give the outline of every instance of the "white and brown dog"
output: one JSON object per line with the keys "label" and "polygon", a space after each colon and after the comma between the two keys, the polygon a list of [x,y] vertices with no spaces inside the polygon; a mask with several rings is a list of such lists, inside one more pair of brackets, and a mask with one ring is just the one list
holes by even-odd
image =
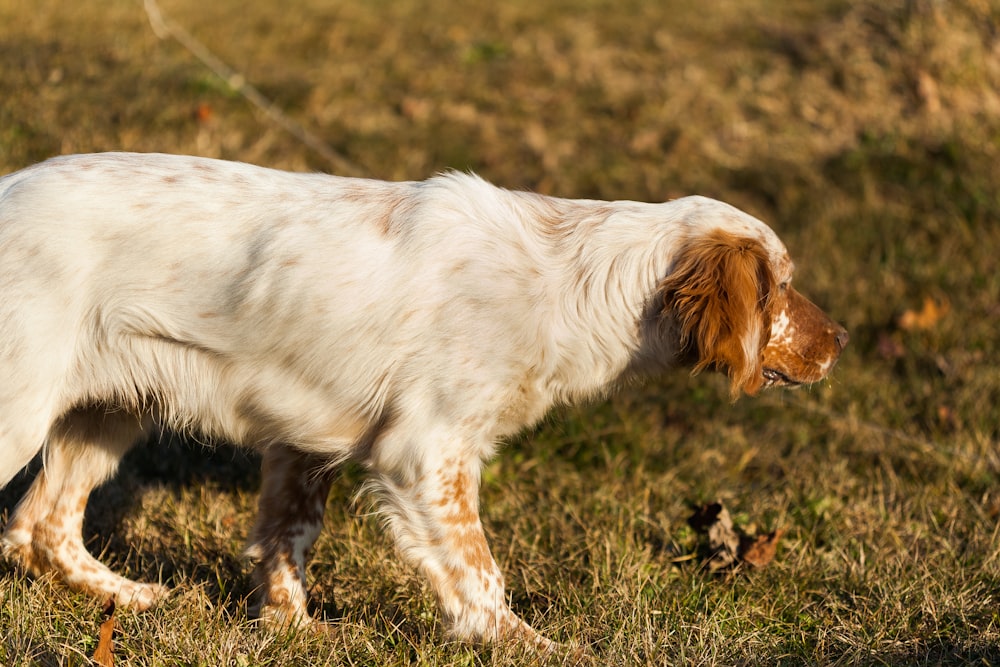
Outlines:
{"label": "white and brown dog", "polygon": [[420,182],[388,182],[288,173],[241,164],[191,157],[113,153],[55,158],[0,180],[0,488],[43,449],[44,466],[6,528],[4,547],[34,573],[52,572],[73,587],[140,609],[154,604],[166,590],[117,576],[87,553],[80,536],[84,510],[90,490],[112,475],[121,456],[156,423],[256,448],[264,453],[264,482],[251,547],[263,596],[262,617],[279,622],[307,621],[304,563],[321,525],[332,467],[350,458],[362,462],[399,551],[431,584],[450,632],[457,638],[486,641],[512,637],[547,645],[507,604],[502,577],[478,519],[480,470],[501,439],[537,422],[553,404],[597,396],[626,379],[682,365],[726,371],[734,396],[770,386],[817,382],[830,371],[847,342],[847,332],[790,287],[793,266],[782,243],[764,223],[724,203],[696,196],[658,204],[560,199],[499,189],[472,175],[451,173]]}

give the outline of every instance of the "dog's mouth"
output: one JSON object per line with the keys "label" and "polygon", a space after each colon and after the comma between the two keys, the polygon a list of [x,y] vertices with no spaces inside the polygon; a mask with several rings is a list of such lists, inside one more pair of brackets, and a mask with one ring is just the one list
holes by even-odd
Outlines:
{"label": "dog's mouth", "polygon": [[803,382],[796,381],[784,373],[773,368],[764,368],[762,373],[768,387],[776,386],[789,387],[799,386]]}

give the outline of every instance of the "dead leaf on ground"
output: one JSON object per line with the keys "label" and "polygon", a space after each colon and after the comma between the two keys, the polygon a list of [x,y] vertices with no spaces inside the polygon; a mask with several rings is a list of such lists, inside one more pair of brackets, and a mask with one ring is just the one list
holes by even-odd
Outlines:
{"label": "dead leaf on ground", "polygon": [[114,661],[113,652],[114,648],[113,637],[115,626],[115,604],[113,599],[109,599],[106,603],[103,610],[102,615],[103,620],[100,626],[98,644],[93,655],[93,661],[101,667],[113,667]]}
{"label": "dead leaf on ground", "polygon": [[955,431],[961,428],[961,420],[957,412],[950,406],[943,404],[938,406],[936,411],[939,424],[950,431]]}
{"label": "dead leaf on ground", "polygon": [[707,534],[707,544],[710,555],[704,565],[708,570],[714,572],[743,563],[756,568],[765,567],[774,559],[778,543],[785,530],[779,529],[765,535],[758,536],[742,534],[735,529],[728,510],[719,502],[705,504],[698,508],[688,520],[689,525],[697,532]]}
{"label": "dead leaf on ground", "polygon": [[911,309],[905,311],[898,319],[897,323],[900,329],[908,331],[930,329],[937,325],[950,312],[950,303],[946,300],[939,300],[932,297],[925,297],[922,308],[918,311]]}
{"label": "dead leaf on ground", "polygon": [[767,566],[775,557],[778,541],[785,532],[781,528],[764,535],[753,538],[745,537],[741,544],[740,556],[742,561],[753,567],[760,568]]}
{"label": "dead leaf on ground", "polygon": [[688,520],[689,525],[697,531],[707,533],[708,537],[708,547],[711,554],[706,563],[707,569],[714,572],[731,566],[737,561],[740,542],[740,537],[735,531],[732,521],[727,509],[720,502],[705,504],[694,513]]}

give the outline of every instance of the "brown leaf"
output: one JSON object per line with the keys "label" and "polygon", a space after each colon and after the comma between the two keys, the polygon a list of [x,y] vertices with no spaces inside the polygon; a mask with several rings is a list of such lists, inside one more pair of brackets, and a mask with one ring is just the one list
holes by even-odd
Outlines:
{"label": "brown leaf", "polygon": [[958,430],[961,426],[961,421],[959,416],[954,409],[947,405],[942,404],[937,407],[937,418],[941,426],[951,431]]}
{"label": "brown leaf", "polygon": [[103,620],[100,626],[98,644],[93,655],[93,661],[101,667],[113,667],[114,662],[113,653],[114,648],[113,637],[115,626],[115,619],[114,615],[115,607],[114,599],[109,599],[106,603],[102,614]]}
{"label": "brown leaf", "polygon": [[[784,533],[781,528],[768,534],[754,537],[737,531],[726,508],[719,501],[700,506],[688,520],[689,525],[698,532],[707,534],[710,555],[705,564],[706,568],[713,572],[743,563],[756,568],[765,567],[774,559],[778,542]],[[752,534],[756,529],[748,528]]]}
{"label": "brown leaf", "polygon": [[761,568],[766,566],[774,559],[778,542],[785,530],[779,529],[768,534],[758,536],[755,538],[745,538],[741,550],[741,560],[752,567]]}
{"label": "brown leaf", "polygon": [[950,305],[946,300],[939,301],[931,297],[925,297],[921,311],[916,311],[911,309],[904,312],[899,318],[897,323],[900,328],[907,331],[931,329],[950,312]]}
{"label": "brown leaf", "polygon": [[712,572],[731,566],[736,562],[740,543],[739,535],[735,532],[732,521],[727,509],[720,502],[705,504],[695,512],[688,520],[689,525],[699,532],[704,532],[708,534],[708,545],[711,555],[706,563],[706,567]]}
{"label": "brown leaf", "polygon": [[200,103],[195,110],[195,118],[198,122],[203,124],[210,123],[213,119],[214,115],[214,111],[212,106],[206,103]]}

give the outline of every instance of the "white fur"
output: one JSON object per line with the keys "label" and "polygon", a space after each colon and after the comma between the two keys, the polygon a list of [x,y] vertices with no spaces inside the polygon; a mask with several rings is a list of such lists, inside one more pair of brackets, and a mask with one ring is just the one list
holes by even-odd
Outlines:
{"label": "white fur", "polygon": [[[687,228],[722,226],[763,238],[777,256],[785,251],[766,225],[722,203],[695,196],[664,204],[569,202],[500,190],[471,175],[449,174],[421,183],[386,183],[286,173],[235,163],[161,155],[105,154],[57,158],[0,180],[0,341],[5,382],[0,391],[0,423],[5,427],[0,484],[5,484],[35,453],[54,418],[81,403],[97,401],[160,409],[169,424],[252,445],[280,441],[333,458],[347,458],[363,432],[387,411],[419,433],[432,423],[449,430],[463,422],[486,455],[493,441],[539,419],[556,400],[586,397],[616,381],[637,353],[642,315]],[[378,448],[370,454],[391,467],[414,452]],[[400,208],[387,234],[372,223],[393,204]],[[33,437],[11,438],[12,426],[27,422]],[[539,212],[561,218],[552,228],[540,229]]]}
{"label": "white fur", "polygon": [[[255,447],[288,446],[331,464],[354,457],[370,468],[390,526],[404,554],[432,581],[453,632],[461,637],[534,636],[506,607],[501,577],[490,557],[475,579],[454,572],[481,555],[481,527],[466,514],[476,510],[480,462],[493,453],[497,440],[537,421],[555,402],[577,400],[605,391],[626,376],[674,366],[677,343],[655,304],[657,289],[687,238],[718,228],[762,242],[775,267],[789,266],[783,245],[766,225],[726,204],[697,196],[660,204],[564,200],[499,189],[472,175],[452,173],[421,182],[392,183],[280,172],[237,163],[164,155],[100,154],[57,158],[0,179],[0,485],[4,485],[37,454],[59,418],[82,408],[152,415],[167,425]],[[15,546],[22,549],[35,520],[22,519]],[[448,532],[448,502],[466,533]],[[44,518],[46,505],[37,499],[28,509]]]}

